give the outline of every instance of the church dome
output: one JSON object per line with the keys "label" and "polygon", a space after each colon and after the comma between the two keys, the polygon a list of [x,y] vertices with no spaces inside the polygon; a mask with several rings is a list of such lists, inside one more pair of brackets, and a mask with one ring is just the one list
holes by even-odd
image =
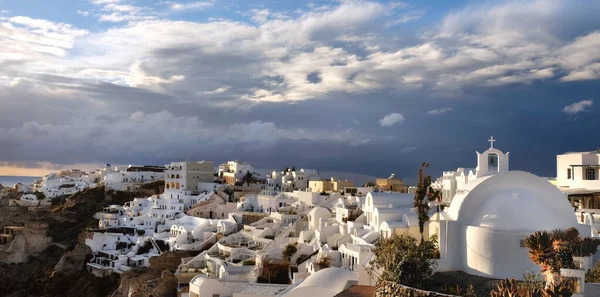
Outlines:
{"label": "church dome", "polygon": [[577,221],[573,213],[573,209],[563,193],[545,179],[523,171],[509,171],[490,176],[480,178],[469,183],[461,193],[457,193],[448,210],[450,216],[465,225],[507,230],[545,230],[562,229],[577,226]]}

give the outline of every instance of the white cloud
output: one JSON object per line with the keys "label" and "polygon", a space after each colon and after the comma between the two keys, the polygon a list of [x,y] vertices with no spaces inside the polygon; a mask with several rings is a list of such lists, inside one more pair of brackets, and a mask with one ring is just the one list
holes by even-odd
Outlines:
{"label": "white cloud", "polygon": [[[82,80],[103,81],[151,90],[177,97],[181,94],[200,94],[223,85],[231,86],[231,97],[258,102],[287,102],[323,98],[336,93],[370,93],[385,89],[406,90],[430,89],[440,92],[471,86],[492,86],[527,83],[555,78],[566,73],[560,80],[567,81],[600,78],[600,33],[594,32],[578,37],[554,37],[553,20],[559,17],[566,1],[548,2],[533,1],[525,3],[509,1],[494,5],[473,6],[451,13],[442,22],[439,30],[422,35],[414,44],[406,45],[390,41],[376,33],[383,22],[391,17],[390,5],[369,1],[343,1],[317,11],[317,7],[294,18],[265,9],[253,11],[256,24],[217,19],[202,23],[162,19],[150,8],[103,0],[94,2],[99,10],[90,12],[102,21],[129,22],[86,36],[87,31],[47,21],[15,18],[3,23],[0,35],[8,41],[3,50],[11,61],[27,61],[29,67],[20,68],[27,73],[59,75]],[[230,102],[213,102],[217,106],[228,107],[238,104]],[[167,2],[170,7],[177,4],[212,3],[204,1],[191,3]],[[3,74],[0,69],[0,79],[15,76]],[[208,73],[210,67],[224,71]],[[401,3],[396,3],[394,8],[407,8]],[[317,84],[309,76],[320,78]],[[71,51],[76,42],[77,53]],[[524,12],[514,8],[522,6]]]}
{"label": "white cloud", "polygon": [[358,139],[350,142],[350,146],[356,147],[357,146],[362,146],[367,145],[370,141],[370,139]]}
{"label": "white cloud", "polygon": [[146,88],[158,92],[163,92],[163,85],[170,84],[181,81],[185,79],[185,75],[172,75],[168,78],[164,78],[156,76],[149,75],[142,67],[140,62],[136,62],[131,66],[129,78],[128,76],[125,81],[131,86],[136,87]]}
{"label": "white cloud", "polygon": [[417,148],[413,146],[405,146],[407,147],[403,147],[400,151],[400,152],[405,153],[409,153],[413,152],[417,150]]}
{"label": "white cloud", "polygon": [[113,22],[117,23],[122,22],[131,22],[155,19],[155,13],[150,8],[131,5],[123,4],[118,0],[93,0],[92,3],[100,7],[101,13],[97,14],[96,15],[101,22]]}
{"label": "white cloud", "polygon": [[455,110],[451,107],[445,107],[441,108],[428,111],[427,114],[434,115],[444,114],[450,112],[454,111]]}
{"label": "white cloud", "polygon": [[77,14],[84,16],[88,16],[89,14],[89,12],[87,11],[77,10]]}
{"label": "white cloud", "polygon": [[386,26],[389,27],[394,26],[400,24],[406,23],[417,20],[423,17],[426,11],[422,10],[415,10],[405,13],[401,14],[398,18],[394,20],[387,23]]}
{"label": "white cloud", "polygon": [[264,9],[260,10],[256,9],[253,9],[252,12],[253,16],[251,18],[253,21],[259,24],[265,23],[266,22],[270,12],[269,13],[269,9]]}
{"label": "white cloud", "polygon": [[203,9],[214,6],[215,2],[216,1],[199,1],[197,2],[190,2],[184,3],[170,2],[170,8],[173,10],[181,11],[190,10],[198,10]]}
{"label": "white cloud", "polygon": [[587,108],[592,106],[593,102],[593,100],[581,100],[583,101],[576,102],[570,105],[565,106],[562,111],[568,114],[574,115],[575,114],[586,111]]}
{"label": "white cloud", "polygon": [[221,94],[228,91],[231,87],[229,86],[223,86],[211,91],[206,91],[202,93],[208,95]]}
{"label": "white cloud", "polygon": [[91,0],[90,2],[93,4],[99,5],[115,3],[119,3],[121,1],[119,0]]}
{"label": "white cloud", "polygon": [[585,36],[577,38],[573,43],[567,45],[560,49],[559,63],[569,71],[568,75],[560,79],[563,81],[571,81],[596,79],[600,78],[600,31],[594,31]]}
{"label": "white cloud", "polygon": [[392,126],[396,124],[402,123],[405,119],[403,115],[399,113],[392,113],[385,116],[381,119],[379,120],[379,124],[383,127],[388,127]]}

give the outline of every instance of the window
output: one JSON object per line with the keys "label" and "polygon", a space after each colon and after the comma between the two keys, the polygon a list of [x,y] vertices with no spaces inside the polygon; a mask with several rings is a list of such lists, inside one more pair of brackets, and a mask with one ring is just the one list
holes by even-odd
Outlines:
{"label": "window", "polygon": [[595,171],[597,171],[593,168],[587,168],[586,171],[586,180],[594,180],[596,179],[595,175]]}
{"label": "window", "polygon": [[572,178],[572,174],[571,169],[567,169],[567,178],[570,179]]}

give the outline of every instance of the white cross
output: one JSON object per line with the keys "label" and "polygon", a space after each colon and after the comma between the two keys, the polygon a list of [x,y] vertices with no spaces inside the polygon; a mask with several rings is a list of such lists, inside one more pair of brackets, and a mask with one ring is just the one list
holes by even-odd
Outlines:
{"label": "white cross", "polygon": [[491,137],[488,141],[491,143],[491,148],[493,148],[493,143],[496,141],[493,137],[492,135]]}

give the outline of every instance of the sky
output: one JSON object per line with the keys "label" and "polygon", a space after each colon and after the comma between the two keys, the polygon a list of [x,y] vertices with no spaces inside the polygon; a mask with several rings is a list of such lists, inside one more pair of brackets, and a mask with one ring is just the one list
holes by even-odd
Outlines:
{"label": "sky", "polygon": [[182,160],[212,160],[218,163],[233,159],[249,162],[257,168],[295,167],[385,177],[391,174],[414,182],[420,162],[430,162],[429,174],[435,176],[458,167],[476,167],[476,154],[489,148],[488,138],[494,135],[496,148],[511,152],[511,169],[525,170],[543,176],[556,176],[556,155],[564,152],[594,150],[600,147],[598,108],[600,97],[600,1],[579,0],[509,1],[374,1],[357,0],[315,1],[233,0],[175,1],[127,0],[0,0],[0,175],[40,175],[47,171],[73,167],[89,168],[103,164],[161,164]]}

